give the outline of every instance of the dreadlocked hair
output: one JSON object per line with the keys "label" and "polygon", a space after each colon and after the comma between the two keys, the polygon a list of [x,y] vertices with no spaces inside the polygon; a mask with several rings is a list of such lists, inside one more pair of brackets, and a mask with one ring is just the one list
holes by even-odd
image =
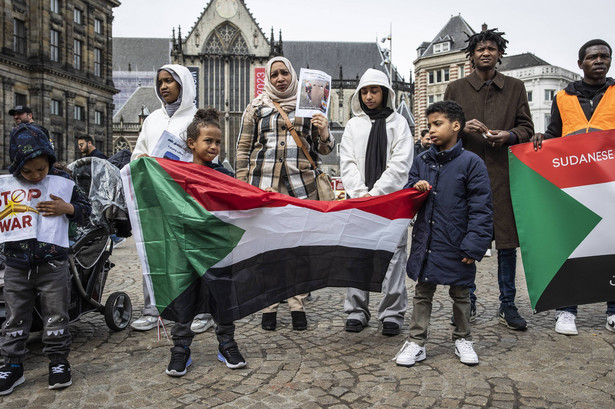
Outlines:
{"label": "dreadlocked hair", "polygon": [[[485,41],[493,41],[497,46],[499,51],[504,55],[507,46],[508,40],[503,38],[504,32],[498,32],[496,28],[483,31],[471,35],[465,34],[469,36],[466,41],[468,44],[464,50],[467,56],[470,60],[473,68],[476,67],[474,63],[470,57],[471,57],[479,43]],[[498,58],[498,63],[501,64],[501,60],[502,59]]]}
{"label": "dreadlocked hair", "polygon": [[220,113],[214,108],[210,107],[206,109],[199,109],[195,114],[193,120],[190,124],[187,129],[187,139],[197,140],[200,133],[200,129],[208,126],[212,126],[221,129],[219,118]]}

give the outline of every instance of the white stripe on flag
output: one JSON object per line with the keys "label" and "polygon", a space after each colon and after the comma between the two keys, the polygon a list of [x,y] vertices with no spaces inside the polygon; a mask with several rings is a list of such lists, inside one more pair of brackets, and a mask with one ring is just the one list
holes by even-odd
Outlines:
{"label": "white stripe on flag", "polygon": [[156,305],[156,299],[153,288],[147,255],[145,248],[139,215],[136,209],[135,193],[131,178],[130,166],[127,165],[122,168],[120,173],[122,180],[126,202],[129,214],[129,218],[131,222],[131,228],[135,241],[138,254],[140,259],[143,272],[143,277],[145,286],[150,298],[150,305],[144,305],[145,309],[148,309],[148,307]]}
{"label": "white stripe on flag", "polygon": [[298,206],[290,205],[284,207],[260,208],[238,211],[216,211],[211,213],[221,220],[241,228],[246,231],[233,251],[213,267],[220,268],[234,264],[268,251],[306,246],[337,246],[394,252],[403,234],[408,228],[410,219],[389,219],[356,209],[350,209],[325,213]]}
{"label": "white stripe on flag", "polygon": [[[562,190],[573,198],[581,203],[602,218],[602,219],[572,253],[569,258],[575,258],[615,254],[615,213],[613,213],[613,205],[615,202],[615,182],[608,182],[599,184],[579,186]],[[575,217],[575,215],[570,215],[570,217]]]}

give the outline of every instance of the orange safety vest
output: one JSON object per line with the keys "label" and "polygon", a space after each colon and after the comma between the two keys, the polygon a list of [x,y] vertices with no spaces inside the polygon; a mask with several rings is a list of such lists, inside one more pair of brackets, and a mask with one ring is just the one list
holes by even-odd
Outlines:
{"label": "orange safety vest", "polygon": [[557,93],[557,104],[562,120],[562,136],[565,136],[601,130],[615,129],[615,84],[608,87],[600,102],[593,113],[591,119],[588,121],[576,95],[571,95],[562,90]]}

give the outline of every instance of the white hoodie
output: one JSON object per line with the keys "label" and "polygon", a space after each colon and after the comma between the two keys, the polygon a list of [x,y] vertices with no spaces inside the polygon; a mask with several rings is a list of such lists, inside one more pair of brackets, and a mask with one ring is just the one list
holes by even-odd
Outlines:
{"label": "white hoodie", "polygon": [[197,109],[194,104],[194,100],[196,96],[196,90],[192,76],[189,70],[185,66],[174,64],[167,64],[160,69],[171,70],[181,79],[181,103],[179,108],[170,118],[165,108],[166,104],[159,94],[157,77],[159,73],[156,73],[155,84],[156,94],[161,103],[161,108],[156,110],[147,117],[144,122],[130,160],[135,160],[144,153],[150,155],[164,130],[186,141],[186,132],[188,125],[192,122]]}
{"label": "white hoodie", "polygon": [[[368,69],[363,75],[351,100],[351,109],[355,116],[349,120],[345,128],[340,147],[341,176],[346,193],[352,198],[361,197],[368,193],[373,196],[391,193],[402,189],[408,179],[409,170],[413,159],[414,149],[413,139],[407,121],[395,111],[395,94],[389,84],[387,76],[383,72],[373,69]],[[386,105],[394,111],[386,120],[387,142],[387,161],[385,170],[369,192],[365,182],[365,162],[367,146],[373,121],[367,115],[360,106],[360,89],[369,85],[377,85],[390,90]]]}

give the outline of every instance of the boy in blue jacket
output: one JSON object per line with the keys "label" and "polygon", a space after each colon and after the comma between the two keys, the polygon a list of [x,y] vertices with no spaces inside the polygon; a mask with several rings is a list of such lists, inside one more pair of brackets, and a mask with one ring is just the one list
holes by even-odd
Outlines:
{"label": "boy in blue jacket", "polygon": [[[72,385],[71,369],[67,358],[70,352],[71,338],[69,326],[70,278],[68,264],[68,249],[55,244],[43,242],[35,239],[5,242],[6,264],[4,294],[6,309],[6,319],[3,325],[0,340],[0,352],[5,361],[0,370],[0,395],[10,394],[14,388],[24,382],[23,361],[27,352],[26,342],[31,329],[35,296],[39,293],[43,323],[43,353],[49,357],[49,389],[60,389]],[[69,177],[67,173],[53,167],[56,157],[48,138],[40,129],[29,124],[22,124],[11,131],[9,152],[11,163],[8,171],[25,183],[39,183],[49,176]],[[48,200],[38,202],[35,209],[44,217],[66,217],[72,221],[78,222],[87,219],[91,211],[91,206],[79,188],[74,184],[69,203],[50,192]]]}
{"label": "boy in blue jacket", "polygon": [[453,315],[455,327],[452,338],[455,343],[455,353],[463,364],[478,365],[478,357],[474,350],[471,339],[469,286],[474,282],[476,271],[475,261],[480,261],[491,243],[493,226],[490,182],[485,164],[478,156],[464,149],[458,135],[465,125],[465,117],[460,105],[452,101],[441,101],[429,106],[426,112],[432,147],[414,159],[405,188],[413,187],[421,191],[430,191],[429,195],[419,212],[413,228],[411,250],[406,269],[409,277],[416,281],[414,304],[409,330],[410,336],[395,358],[398,366],[410,366],[426,358],[425,348],[432,308],[432,300],[437,284],[450,285],[449,294],[453,301]]}

